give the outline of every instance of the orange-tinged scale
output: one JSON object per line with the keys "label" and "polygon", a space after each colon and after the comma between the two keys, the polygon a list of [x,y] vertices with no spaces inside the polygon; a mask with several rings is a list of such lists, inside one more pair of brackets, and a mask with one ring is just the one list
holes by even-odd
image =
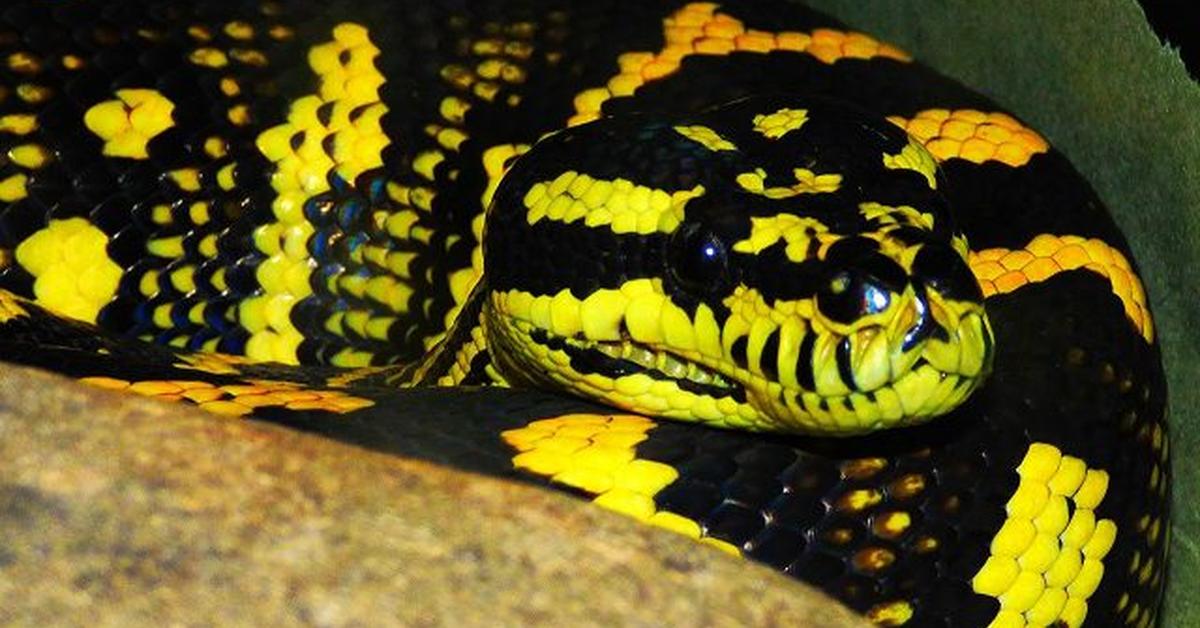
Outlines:
{"label": "orange-tinged scale", "polygon": [[124,390],[130,386],[130,382],[115,378],[99,376],[93,377],[84,377],[78,381],[95,387],[113,390]]}
{"label": "orange-tinged scale", "polygon": [[319,400],[286,402],[285,407],[290,410],[300,411],[309,410],[322,410],[333,411],[333,407],[326,398]]}
{"label": "orange-tinged scale", "polygon": [[1087,264],[1090,260],[1089,256],[1084,248],[1078,244],[1070,244],[1061,248],[1051,256],[1062,267],[1068,269],[1073,269]]}
{"label": "orange-tinged scale", "polygon": [[935,156],[939,161],[945,161],[958,156],[961,148],[961,142],[946,138],[938,137],[929,141],[926,145],[927,150]]}
{"label": "orange-tinged scale", "polygon": [[737,48],[732,40],[719,38],[706,37],[695,42],[695,52],[708,55],[726,55],[734,51]]}
{"label": "orange-tinged scale", "polygon": [[372,406],[376,403],[369,399],[363,398],[346,396],[348,397],[337,397],[326,400],[326,404],[338,412],[344,413]]}
{"label": "orange-tinged scale", "polygon": [[665,40],[668,46],[675,45],[688,45],[693,41],[703,36],[703,29],[698,25],[689,25],[673,24],[665,27],[664,32]]}
{"label": "orange-tinged scale", "polygon": [[126,389],[130,392],[147,396],[153,396],[171,394],[176,394],[182,392],[182,388],[170,381],[148,380],[133,383]]}
{"label": "orange-tinged scale", "polygon": [[972,124],[956,117],[949,120],[942,124],[940,130],[940,136],[949,139],[961,141],[973,136],[976,127]]}
{"label": "orange-tinged scale", "polygon": [[978,138],[969,138],[963,142],[960,153],[960,157],[969,161],[977,163],[981,163],[993,158],[996,152],[996,145]]}
{"label": "orange-tinged scale", "polygon": [[736,37],[734,41],[735,45],[739,50],[764,53],[776,49],[776,43],[774,38],[768,34],[759,32],[754,32]]}
{"label": "orange-tinged scale", "polygon": [[263,393],[259,394],[240,395],[235,398],[236,402],[251,408],[275,406],[283,405],[287,402],[274,394],[276,393]]}
{"label": "orange-tinged scale", "polygon": [[843,55],[839,45],[822,42],[815,38],[806,51],[806,52],[823,62],[829,64],[833,63]]}
{"label": "orange-tinged scale", "polygon": [[786,32],[777,34],[776,39],[779,49],[798,52],[804,51],[810,44],[812,40],[810,36],[802,33],[792,32]]}
{"label": "orange-tinged scale", "polygon": [[996,290],[1001,293],[1006,293],[1011,292],[1027,284],[1028,282],[1028,277],[1020,271],[1009,271],[993,280]]}
{"label": "orange-tinged scale", "polygon": [[975,129],[974,136],[979,139],[992,144],[1000,144],[1006,142],[1013,136],[1013,132],[1011,128],[993,122],[980,125]]}
{"label": "orange-tinged scale", "polygon": [[218,400],[205,402],[198,405],[205,410],[219,415],[232,416],[243,416],[249,414],[253,409],[249,407],[232,401]]}
{"label": "orange-tinged scale", "polygon": [[200,403],[218,400],[226,395],[223,391],[213,388],[194,388],[186,390],[182,393],[182,397],[196,403]]}
{"label": "orange-tinged scale", "polygon": [[998,147],[993,158],[1010,166],[1017,167],[1022,166],[1028,162],[1030,157],[1029,151],[1022,147],[1012,143],[1004,143]]}
{"label": "orange-tinged scale", "polygon": [[1063,269],[1052,259],[1048,258],[1036,258],[1022,268],[1022,272],[1029,278],[1031,282],[1040,282],[1046,280]]}
{"label": "orange-tinged scale", "polygon": [[1034,259],[1034,255],[1028,251],[1022,250],[1014,250],[1000,259],[1001,266],[1009,270],[1017,270],[1022,269]]}
{"label": "orange-tinged scale", "polygon": [[223,391],[233,396],[260,394],[268,391],[265,387],[257,385],[225,385],[218,388]]}
{"label": "orange-tinged scale", "polygon": [[951,117],[976,125],[985,122],[988,118],[988,114],[981,111],[970,109],[960,109],[952,112]]}

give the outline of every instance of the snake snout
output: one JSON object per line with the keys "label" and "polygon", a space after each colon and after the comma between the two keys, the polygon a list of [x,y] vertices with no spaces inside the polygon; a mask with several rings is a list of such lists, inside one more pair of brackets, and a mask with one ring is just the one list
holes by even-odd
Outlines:
{"label": "snake snout", "polygon": [[897,315],[893,328],[901,339],[898,356],[908,369],[926,363],[944,376],[949,374],[979,380],[990,370],[994,346],[990,325],[983,307],[983,296],[977,281],[963,257],[949,244],[928,243],[918,251],[912,263],[911,282],[911,299]]}

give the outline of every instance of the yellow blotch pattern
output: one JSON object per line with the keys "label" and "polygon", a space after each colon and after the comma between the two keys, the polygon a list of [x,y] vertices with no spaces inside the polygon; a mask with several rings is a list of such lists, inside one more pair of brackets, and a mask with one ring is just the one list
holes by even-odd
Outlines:
{"label": "yellow blotch pattern", "polygon": [[166,401],[179,401],[190,402],[209,412],[232,417],[249,415],[257,407],[280,407],[292,410],[319,410],[342,414],[374,405],[372,400],[350,395],[343,391],[308,389],[296,383],[267,380],[252,380],[244,384],[217,385],[200,380],[156,380],[130,381],[109,377],[86,377],[79,380],[83,383],[100,388],[133,393]]}
{"label": "yellow blotch pattern", "polygon": [[86,127],[105,142],[102,152],[105,156],[137,159],[148,159],[147,143],[156,136],[175,125],[172,116],[175,104],[154,89],[129,88],[115,91],[116,98],[95,104],[85,112],[84,121]]}
{"label": "yellow blotch pattern", "polygon": [[789,212],[768,217],[751,217],[751,226],[750,235],[745,239],[734,243],[733,250],[738,252],[756,254],[780,241],[786,242],[785,252],[789,260],[799,263],[807,260],[811,242],[815,239],[822,248],[837,240],[840,236],[829,234],[826,226],[815,218],[798,216]]}
{"label": "yellow blotch pattern", "polygon": [[699,185],[690,190],[668,191],[635,184],[627,179],[602,180],[572,170],[563,173],[554,179],[537,183],[530,187],[522,201],[527,209],[527,222],[532,225],[544,219],[567,223],[582,221],[588,227],[606,226],[616,233],[672,233],[683,220],[687,202],[704,194],[705,189]]}
{"label": "yellow blotch pattern", "polygon": [[1109,280],[1113,293],[1121,300],[1128,318],[1147,342],[1153,342],[1154,328],[1142,283],[1125,256],[1119,251],[1101,240],[1069,235],[1060,236],[1040,234],[1022,249],[1013,250],[1001,248],[987,249],[970,253],[969,262],[986,298],[995,294],[1012,292],[1025,285],[1047,280],[1060,272],[1082,268],[1096,273]]}
{"label": "yellow blotch pattern", "polygon": [[755,115],[752,121],[755,131],[769,139],[777,139],[789,132],[801,128],[808,118],[806,110],[800,109],[782,108],[772,113]]}
{"label": "yellow blotch pattern", "polygon": [[35,278],[34,293],[36,303],[62,315],[88,322],[95,322],[99,312],[115,295],[122,273],[121,268],[107,255],[108,236],[84,218],[77,217],[64,220],[51,220],[48,226],[28,237],[16,249],[16,261]]}
{"label": "yellow blotch pattern", "polygon": [[741,188],[748,192],[771,199],[781,199],[794,197],[803,194],[829,193],[837,191],[841,185],[842,175],[833,173],[817,174],[807,168],[793,168],[793,175],[795,182],[786,186],[766,186],[767,173],[759,167],[756,171],[739,174],[735,180]]}
{"label": "yellow blotch pattern", "polygon": [[999,599],[1000,610],[991,625],[997,627],[1047,626],[1059,621],[1072,628],[1080,626],[1088,615],[1087,601],[1099,585],[1105,571],[1103,560],[1115,542],[1118,527],[1111,519],[1098,519],[1094,513],[1107,492],[1109,478],[1105,471],[1091,468],[1081,459],[1065,455],[1054,445],[1034,442],[1017,468],[1020,482],[1006,505],[1008,518],[992,539],[989,558],[971,580],[974,592]]}
{"label": "yellow blotch pattern", "polygon": [[1048,152],[1049,145],[1044,138],[1006,113],[971,110],[930,109],[919,112],[910,120],[895,115],[887,118],[917,140],[940,161],[959,158],[976,163],[996,161],[1015,167],[1023,166],[1036,154]]}
{"label": "yellow blotch pattern", "polygon": [[688,4],[664,20],[665,48],[658,52],[628,52],[618,58],[619,72],[603,86],[587,89],[577,95],[574,102],[576,112],[567,123],[572,126],[599,118],[602,105],[611,98],[631,95],[641,86],[675,73],[680,67],[684,58],[695,55],[715,56],[743,52],[764,54],[776,51],[789,51],[808,54],[824,63],[831,64],[846,58],[865,59],[883,57],[906,62],[911,58],[899,49],[861,33],[819,28],[811,33],[791,32],[771,32],[746,28],[740,20],[717,11],[719,4],[707,2],[695,2]]}
{"label": "yellow blotch pattern", "polygon": [[715,152],[733,150],[737,149],[736,145],[724,138],[712,128],[700,125],[693,125],[687,126],[682,125],[673,127],[676,132],[689,139],[704,146],[710,150]]}
{"label": "yellow blotch pattern", "polygon": [[674,513],[658,510],[654,496],[678,478],[678,471],[668,464],[636,458],[636,447],[656,425],[651,419],[634,415],[571,414],[532,422],[527,426],[502,433],[503,441],[519,453],[513,459],[514,467],[594,495],[593,503],[634,518],[690,537],[733,554],[740,555],[740,550],[725,541],[704,536],[699,523]]}
{"label": "yellow blotch pattern", "polygon": [[[245,350],[250,359],[297,363],[296,351],[303,338],[289,318],[293,305],[311,294],[310,275],[316,264],[305,247],[315,228],[302,215],[306,200],[329,189],[328,176],[333,171],[346,181],[354,181],[360,173],[382,165],[382,150],[390,143],[379,123],[387,108],[379,99],[378,89],[386,81],[373,64],[380,51],[370,40],[365,26],[344,22],[333,29],[333,40],[313,47],[308,53],[308,63],[319,79],[318,93],[303,96],[292,103],[287,122],[262,132],[255,141],[260,152],[276,166],[270,182],[277,195],[271,207],[278,222],[260,226],[254,233],[256,247],[268,257],[255,273],[264,294],[244,300],[239,309],[239,321],[251,334]],[[350,351],[333,358],[340,366],[360,366],[370,355]],[[325,123],[317,111],[324,106],[333,107]]]}

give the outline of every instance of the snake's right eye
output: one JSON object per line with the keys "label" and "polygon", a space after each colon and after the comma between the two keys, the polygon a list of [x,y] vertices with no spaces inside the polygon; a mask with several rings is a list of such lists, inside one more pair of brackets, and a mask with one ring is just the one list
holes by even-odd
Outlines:
{"label": "snake's right eye", "polygon": [[668,258],[669,271],[675,282],[690,293],[707,293],[724,284],[728,278],[729,270],[728,257],[726,244],[712,232],[697,224],[684,224],[672,235],[669,243]]}

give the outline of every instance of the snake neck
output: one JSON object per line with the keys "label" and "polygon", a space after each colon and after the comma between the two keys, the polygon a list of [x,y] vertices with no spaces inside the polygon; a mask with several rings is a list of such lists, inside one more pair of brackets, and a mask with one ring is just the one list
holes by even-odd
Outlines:
{"label": "snake neck", "polygon": [[487,326],[487,311],[486,305],[488,291],[486,279],[480,278],[470,292],[457,314],[449,324],[446,332],[425,354],[421,359],[403,367],[386,379],[388,385],[404,387],[437,386],[508,385],[510,380],[502,374],[489,349],[486,330]]}

